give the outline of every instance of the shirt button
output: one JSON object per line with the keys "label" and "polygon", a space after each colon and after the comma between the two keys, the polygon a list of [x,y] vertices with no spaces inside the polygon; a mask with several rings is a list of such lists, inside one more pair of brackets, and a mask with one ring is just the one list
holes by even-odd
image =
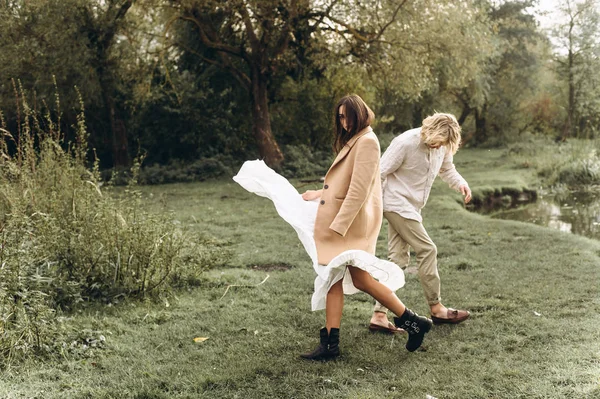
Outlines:
{"label": "shirt button", "polygon": [[328,185],[324,185],[324,189],[328,189],[329,186]]}
{"label": "shirt button", "polygon": [[325,203],[324,199],[323,201],[322,199],[320,202],[321,205],[324,205]]}

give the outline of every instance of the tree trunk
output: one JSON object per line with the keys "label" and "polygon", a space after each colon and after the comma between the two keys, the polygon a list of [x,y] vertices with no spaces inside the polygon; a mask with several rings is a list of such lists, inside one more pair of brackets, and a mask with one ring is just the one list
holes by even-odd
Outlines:
{"label": "tree trunk", "polygon": [[573,54],[571,49],[569,49],[568,61],[569,65],[568,78],[569,93],[568,102],[568,109],[567,122],[563,136],[563,140],[570,136],[573,136],[574,115],[575,111],[575,85],[574,81],[573,60]]}
{"label": "tree trunk", "polygon": [[251,81],[252,85],[251,91],[252,105],[253,130],[260,156],[269,167],[278,168],[283,160],[284,157],[271,131],[270,116],[268,105],[267,77],[260,73],[258,66],[253,68]]}
{"label": "tree trunk", "polygon": [[573,41],[572,34],[574,26],[574,22],[572,18],[570,22],[569,32],[568,65],[568,88],[569,90],[568,99],[567,120],[563,129],[561,140],[563,141],[573,134],[575,99],[574,74],[573,70],[574,66]]}
{"label": "tree trunk", "polygon": [[476,143],[480,144],[486,141],[488,137],[487,136],[487,130],[485,113],[486,111],[486,105],[480,110],[475,110],[475,139]]}
{"label": "tree trunk", "polygon": [[103,67],[98,69],[102,90],[103,99],[105,111],[110,125],[110,141],[112,149],[112,159],[113,167],[126,167],[130,165],[128,147],[127,132],[124,121],[118,115],[118,111],[113,97],[111,92],[115,86],[112,83],[112,79],[105,75],[111,73]]}
{"label": "tree trunk", "polygon": [[96,15],[91,8],[85,8],[85,25],[83,30],[87,35],[90,42],[89,46],[93,49],[96,55],[96,71],[102,92],[103,104],[110,127],[113,166],[129,166],[130,162],[128,150],[128,143],[126,126],[115,103],[114,95],[116,90],[115,78],[110,67],[109,53],[116,34],[119,28],[119,24],[133,4],[133,0],[125,0],[120,6],[111,0],[108,4],[108,9],[104,15]]}
{"label": "tree trunk", "polygon": [[472,111],[472,110],[469,106],[465,105],[459,118],[458,119],[458,124],[462,126],[466,119],[470,114]]}
{"label": "tree trunk", "polygon": [[413,115],[413,124],[412,126],[420,127],[422,124],[424,118],[423,115],[423,108],[421,104],[422,103],[416,103],[413,108],[412,117]]}
{"label": "tree trunk", "polygon": [[130,159],[128,149],[128,144],[127,133],[124,121],[116,115],[117,113],[114,101],[111,97],[110,100],[109,110],[112,135],[113,161],[115,167],[128,167],[130,164]]}

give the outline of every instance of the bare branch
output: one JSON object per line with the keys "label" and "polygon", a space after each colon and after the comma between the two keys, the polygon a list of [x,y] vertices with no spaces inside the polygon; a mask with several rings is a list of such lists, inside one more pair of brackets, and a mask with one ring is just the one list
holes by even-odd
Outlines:
{"label": "bare branch", "polygon": [[260,283],[253,285],[245,285],[231,284],[227,286],[225,291],[221,297],[218,299],[222,299],[228,292],[230,288],[235,287],[254,288],[259,286],[265,283],[270,276],[271,275],[267,275]]}
{"label": "bare branch", "polygon": [[290,14],[286,20],[286,24],[285,24],[274,48],[273,52],[273,56],[277,56],[284,52],[289,44],[292,22],[298,15],[297,1],[292,1],[292,5],[289,10]]}
{"label": "bare branch", "polygon": [[176,45],[197,56],[207,63],[228,71],[245,87],[248,89],[251,87],[251,81],[247,74],[232,65],[229,59],[226,54],[220,54],[221,58],[221,62],[211,59],[180,42],[175,42]]}
{"label": "bare branch", "polygon": [[200,22],[195,18],[190,17],[186,16],[176,16],[171,19],[167,24],[165,28],[165,36],[167,35],[172,25],[175,21],[180,20],[188,21],[193,23],[197,26],[200,36],[201,42],[207,47],[216,50],[224,52],[243,58],[245,57],[244,53],[241,48],[237,48],[233,46],[228,45],[221,42],[214,41],[209,38],[203,28]]}
{"label": "bare branch", "polygon": [[355,28],[349,24],[339,19],[332,16],[331,13],[333,6],[338,2],[336,1],[332,2],[325,12],[318,12],[310,14],[313,17],[321,17],[317,23],[323,23],[324,19],[326,18],[335,23],[345,28],[347,31],[332,29],[339,33],[346,33],[351,35],[356,39],[363,42],[368,43],[379,41],[387,29],[395,22],[400,10],[407,2],[407,0],[403,0],[395,9],[389,21],[376,32],[365,32],[367,33],[360,32]]}
{"label": "bare branch", "polygon": [[[365,36],[365,34],[363,34],[353,27],[341,20],[331,16],[332,15],[326,15],[325,17],[335,23],[345,28],[346,28],[347,32],[360,41],[365,42],[371,42],[371,39],[367,36],[371,35],[368,32]],[[338,32],[342,32],[343,31],[335,30]]]}
{"label": "bare branch", "polygon": [[132,5],[133,4],[133,0],[126,0],[122,5],[115,16],[114,20],[117,21],[124,17],[124,16]]}
{"label": "bare branch", "polygon": [[324,18],[330,14],[333,8],[340,0],[335,0],[331,2],[325,11],[325,12],[320,15],[321,17],[321,18],[318,22],[317,20],[317,25],[323,23]]}
{"label": "bare branch", "polygon": [[116,34],[118,22],[122,19],[133,4],[133,0],[126,0],[121,6],[118,10],[113,18],[109,22],[107,30],[101,35],[99,42],[100,48],[108,48],[113,39]]}
{"label": "bare branch", "polygon": [[388,22],[388,23],[383,26],[380,30],[375,39],[375,40],[379,40],[387,28],[395,21],[400,10],[404,5],[407,1],[408,0],[403,0],[398,6],[394,12],[391,18]]}

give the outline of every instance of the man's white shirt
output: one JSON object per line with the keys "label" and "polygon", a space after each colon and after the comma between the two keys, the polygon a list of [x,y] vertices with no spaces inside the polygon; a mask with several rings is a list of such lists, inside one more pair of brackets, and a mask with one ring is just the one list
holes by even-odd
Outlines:
{"label": "man's white shirt", "polygon": [[468,186],[467,182],[458,172],[453,163],[453,156],[445,146],[435,149],[431,149],[421,141],[420,135],[421,127],[407,131],[394,138],[390,145],[381,158],[380,166],[383,194],[383,212],[394,212],[405,218],[422,222],[421,211],[428,199],[434,180],[437,175],[452,188],[456,190],[463,185]]}

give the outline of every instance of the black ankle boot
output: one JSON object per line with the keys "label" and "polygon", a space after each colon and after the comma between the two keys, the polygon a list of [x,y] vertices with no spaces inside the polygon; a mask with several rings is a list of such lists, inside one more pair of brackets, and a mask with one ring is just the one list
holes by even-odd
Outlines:
{"label": "black ankle boot", "polygon": [[432,321],[425,317],[420,316],[407,308],[401,317],[394,317],[394,325],[407,331],[409,335],[407,343],[405,347],[408,351],[412,352],[421,346],[426,333],[429,332],[432,326]]}
{"label": "black ankle boot", "polygon": [[320,331],[320,344],[314,351],[299,355],[303,358],[313,360],[325,360],[333,358],[339,356],[340,353],[339,348],[339,328],[331,328],[329,335],[326,328],[322,328]]}

